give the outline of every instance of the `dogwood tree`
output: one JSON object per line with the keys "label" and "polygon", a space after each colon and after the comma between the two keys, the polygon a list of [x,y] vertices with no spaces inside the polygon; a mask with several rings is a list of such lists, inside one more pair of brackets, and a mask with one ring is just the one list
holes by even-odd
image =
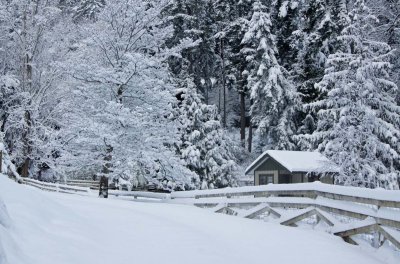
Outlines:
{"label": "dogwood tree", "polygon": [[60,109],[62,108],[62,100],[66,91],[57,86],[62,74],[58,65],[67,51],[63,42],[66,38],[64,28],[59,26],[62,19],[61,12],[57,7],[57,1],[1,1],[1,27],[2,32],[0,54],[2,61],[3,82],[0,86],[3,91],[2,97],[3,127],[5,134],[5,140],[11,158],[23,176],[37,176],[54,165],[54,160],[57,156],[55,146],[53,146],[54,140],[57,136]]}
{"label": "dogwood tree", "polygon": [[122,2],[108,2],[107,8],[100,12],[96,21],[82,29],[85,38],[74,46],[76,50],[69,63],[79,66],[67,68],[71,75],[71,88],[76,98],[71,104],[72,113],[66,113],[64,117],[72,122],[66,122],[64,129],[68,143],[63,158],[63,168],[72,174],[86,163],[91,165],[90,172],[106,175],[112,180],[128,182],[132,185],[143,183],[143,175],[147,182],[155,184],[160,189],[178,189],[195,188],[190,179],[195,174],[186,167],[183,161],[175,152],[175,146],[179,140],[178,126],[173,117],[174,105],[177,99],[174,97],[175,83],[168,70],[167,59],[172,56],[178,56],[182,49],[193,44],[190,40],[184,39],[172,47],[167,47],[166,42],[172,34],[172,27],[162,13],[170,2],[165,0],[146,1],[131,0]]}

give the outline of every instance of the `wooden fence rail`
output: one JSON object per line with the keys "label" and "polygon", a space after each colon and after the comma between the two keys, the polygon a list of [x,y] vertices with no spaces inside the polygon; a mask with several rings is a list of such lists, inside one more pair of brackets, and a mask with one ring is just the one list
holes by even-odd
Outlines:
{"label": "wooden fence rail", "polygon": [[[110,190],[109,195],[123,199],[135,198],[151,199],[168,203],[189,204],[204,208],[208,208],[214,212],[227,214],[250,219],[256,219],[266,217],[273,217],[280,225],[295,226],[309,218],[316,219],[316,223],[324,222],[330,227],[329,232],[343,238],[346,242],[357,244],[355,236],[362,234],[371,234],[375,237],[373,245],[378,248],[387,240],[400,251],[400,191],[375,190],[329,185],[318,183],[303,183],[299,184],[286,184],[258,186],[252,186],[201,191],[190,191],[167,193],[158,193],[138,191],[126,191]],[[71,180],[66,184],[40,182],[36,180],[23,178],[23,183],[48,191],[71,193],[85,195],[90,195],[91,189],[97,182],[77,180]]]}
{"label": "wooden fence rail", "polygon": [[113,190],[109,190],[109,195],[115,196],[118,197],[133,197],[134,199],[141,198],[151,199],[162,200],[166,200],[170,198],[170,195],[166,193],[149,192],[141,191],[125,191]]}
{"label": "wooden fence rail", "polygon": [[[77,180],[71,180],[63,181],[63,183],[54,183],[44,182],[36,180],[29,178],[22,178],[22,183],[47,191],[77,194],[90,194],[97,195],[99,187],[99,181]],[[138,199],[136,198],[141,198],[161,200],[165,200],[170,198],[169,194],[163,193],[150,192],[138,191],[127,191],[113,190],[109,190],[109,195],[116,197],[124,197]]]}
{"label": "wooden fence rail", "polygon": [[87,180],[73,180],[67,179],[69,180],[59,182],[62,183],[66,185],[82,187],[87,187],[94,190],[98,190],[99,188],[100,183],[99,181]]}
{"label": "wooden fence rail", "polygon": [[90,188],[89,187],[85,187],[73,186],[63,184],[53,183],[44,182],[28,178],[22,178],[24,183],[31,186],[44,190],[48,191],[66,193],[78,194],[87,195],[91,194]]}
{"label": "wooden fence rail", "polygon": [[[301,184],[286,184],[230,188],[216,190],[177,192],[170,194],[171,202],[176,203],[191,204],[204,208],[209,208],[215,212],[255,219],[262,216],[275,218],[281,225],[295,226],[300,222],[308,218],[313,218],[324,222],[331,227],[329,232],[341,237],[347,242],[357,244],[352,237],[361,234],[372,234],[381,238],[380,243],[373,243],[378,248],[384,241],[388,241],[400,250],[400,191],[374,190],[351,187],[328,185],[317,183],[303,183]],[[344,223],[342,218],[346,218],[349,223]]]}
{"label": "wooden fence rail", "polygon": [[193,198],[197,199],[206,198],[213,198],[224,197],[228,198],[249,196],[256,197],[284,196],[303,197],[311,197],[309,198],[323,197],[331,199],[373,205],[380,207],[389,207],[400,208],[400,191],[375,190],[323,184],[318,182],[316,183],[287,184],[256,186],[250,186],[235,188],[218,189],[203,191],[198,191],[176,192],[171,194],[171,199],[184,198]]}

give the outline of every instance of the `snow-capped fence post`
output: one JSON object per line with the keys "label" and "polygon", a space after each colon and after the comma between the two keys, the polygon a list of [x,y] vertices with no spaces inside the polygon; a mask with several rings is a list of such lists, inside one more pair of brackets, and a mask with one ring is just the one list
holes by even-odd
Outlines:
{"label": "snow-capped fence post", "polygon": [[373,235],[372,246],[375,248],[379,248],[381,245],[381,241],[380,243],[381,237],[379,232],[374,232]]}

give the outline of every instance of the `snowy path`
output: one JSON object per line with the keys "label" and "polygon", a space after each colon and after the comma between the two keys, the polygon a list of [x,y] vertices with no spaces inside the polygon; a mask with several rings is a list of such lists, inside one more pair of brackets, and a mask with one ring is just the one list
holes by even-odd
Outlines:
{"label": "snowy path", "polygon": [[207,263],[211,264],[222,263],[289,263],[326,264],[333,263],[348,264],[361,263],[365,264],[380,263],[390,263],[393,259],[382,260],[376,253],[344,243],[341,239],[325,233],[281,226],[275,224],[218,214],[190,206],[159,203],[146,203],[60,194],[43,192],[28,186],[18,185],[0,176],[0,195],[6,205],[14,226],[10,232],[15,244],[10,240],[1,242],[7,254],[8,262],[12,264],[24,263],[29,264],[96,264],[111,263],[116,264],[143,263]]}

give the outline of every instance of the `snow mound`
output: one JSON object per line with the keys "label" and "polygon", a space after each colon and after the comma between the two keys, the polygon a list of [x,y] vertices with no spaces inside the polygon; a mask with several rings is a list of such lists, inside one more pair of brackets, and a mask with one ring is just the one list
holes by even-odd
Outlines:
{"label": "snow mound", "polygon": [[[0,225],[0,264],[61,264],[82,263],[86,264],[103,263],[125,264],[133,262],[151,264],[187,264],[189,259],[191,264],[220,263],[238,264],[243,263],[261,264],[266,262],[287,264],[292,263],[323,264],[352,264],[356,263],[371,264],[382,263],[371,250],[365,250],[345,243],[341,239],[330,234],[282,226],[278,224],[246,219],[214,213],[210,211],[190,206],[156,202],[138,202],[46,192],[25,185],[17,184],[0,174],[0,192],[7,209],[9,217],[2,210],[3,222],[12,220],[10,229]],[[399,263],[393,260],[387,263]],[[338,261],[338,251],[341,257]],[[17,247],[13,241],[19,243]]]}
{"label": "snow mound", "polygon": [[[7,209],[1,197],[0,198],[0,263],[4,264],[7,263],[6,251],[5,250],[3,245],[8,241],[9,235],[9,230],[8,230],[11,226],[11,220],[7,211]],[[1,173],[0,176],[2,176]]]}
{"label": "snow mound", "polygon": [[3,201],[0,196],[0,226],[3,226],[5,228],[9,228],[11,225],[11,220],[8,214],[7,209]]}

